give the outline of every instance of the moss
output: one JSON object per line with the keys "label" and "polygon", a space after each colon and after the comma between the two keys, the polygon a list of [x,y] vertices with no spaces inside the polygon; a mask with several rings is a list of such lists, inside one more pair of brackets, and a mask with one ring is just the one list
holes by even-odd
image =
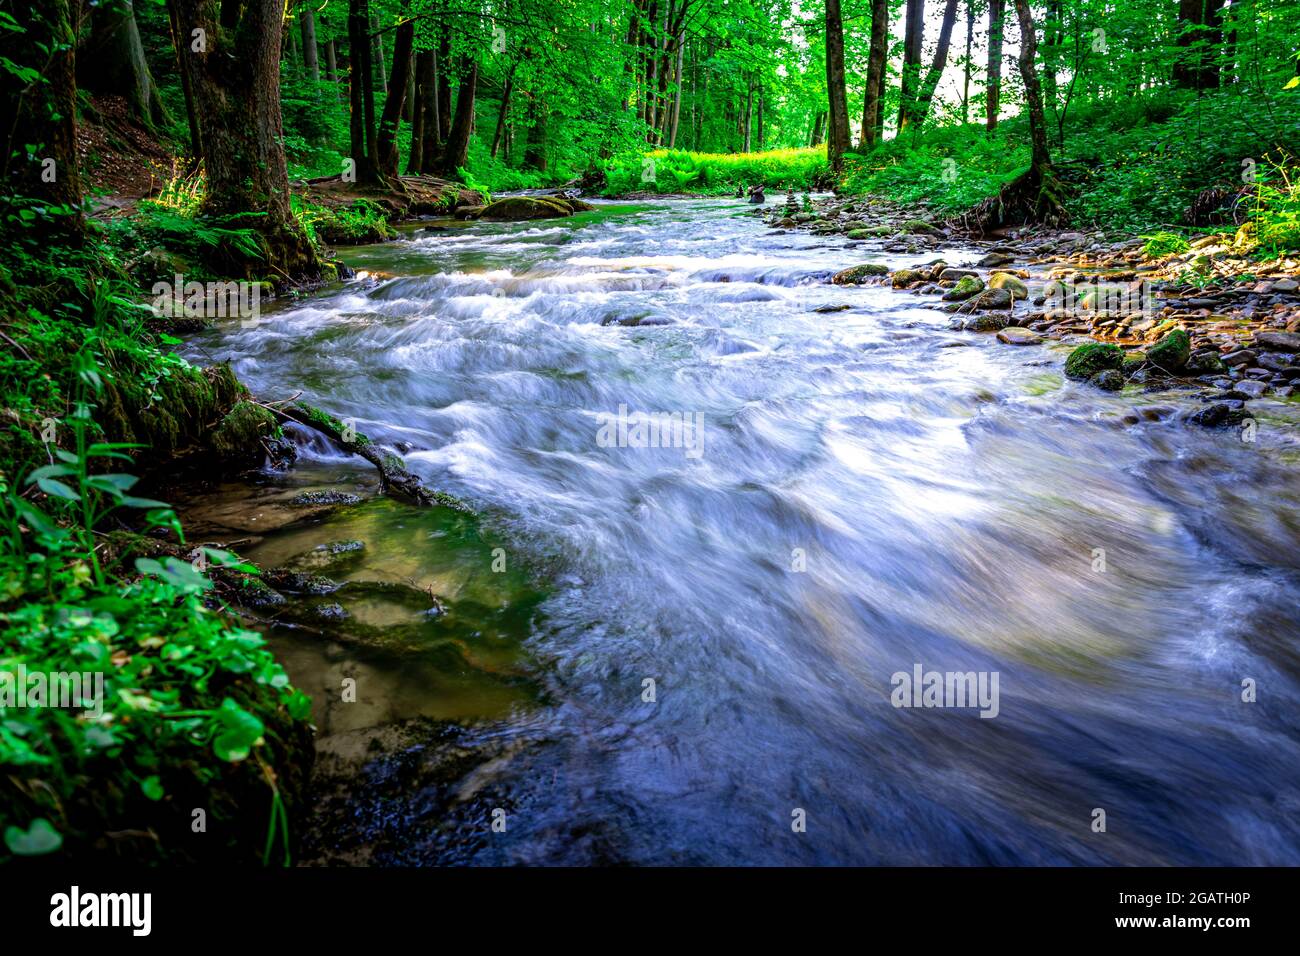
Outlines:
{"label": "moss", "polygon": [[1153,346],[1147,350],[1147,358],[1150,363],[1168,372],[1175,373],[1183,369],[1189,359],[1191,351],[1190,338],[1184,329],[1173,329],[1167,333]]}
{"label": "moss", "polygon": [[[348,430],[345,424],[317,407],[301,402],[295,403],[295,408],[307,417],[313,424],[329,433],[341,435]],[[371,440],[363,434],[354,430],[353,445],[364,446],[372,444]]]}
{"label": "moss", "polygon": [[838,272],[832,278],[833,283],[839,285],[847,285],[860,284],[867,278],[887,275],[889,271],[887,266],[876,263],[865,263]]}
{"label": "moss", "polygon": [[1065,373],[1068,377],[1076,379],[1089,379],[1101,371],[1120,368],[1124,359],[1123,350],[1116,345],[1105,343],[1088,343],[1078,347],[1072,351],[1065,364]]}
{"label": "moss", "polygon": [[262,439],[279,437],[280,431],[276,417],[270,410],[249,401],[240,401],[231,408],[211,437],[211,447],[226,462],[241,462],[260,457]]}

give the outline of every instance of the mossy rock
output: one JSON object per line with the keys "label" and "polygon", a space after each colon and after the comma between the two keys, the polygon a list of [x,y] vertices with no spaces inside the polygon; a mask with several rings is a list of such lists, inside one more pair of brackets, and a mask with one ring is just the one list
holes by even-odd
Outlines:
{"label": "mossy rock", "polygon": [[1023,300],[1028,298],[1028,286],[1018,277],[1008,272],[995,272],[988,281],[988,288],[993,289],[1004,289],[1010,292],[1013,298],[1017,300]]}
{"label": "mossy rock", "polygon": [[1086,380],[1105,370],[1118,370],[1124,362],[1124,351],[1118,346],[1107,343],[1087,343],[1074,349],[1066,360],[1065,373],[1069,378]]}
{"label": "mossy rock", "polygon": [[963,276],[957,280],[955,286],[943,295],[943,301],[958,302],[968,299],[984,290],[984,282],[976,276]]}
{"label": "mossy rock", "polygon": [[965,321],[964,328],[969,331],[982,332],[997,332],[1007,327],[1009,317],[1003,313],[991,312],[973,316]]}
{"label": "mossy rock", "polygon": [[1167,333],[1154,345],[1147,350],[1147,360],[1152,364],[1172,374],[1181,371],[1187,363],[1191,353],[1190,337],[1184,329],[1173,329]]}
{"label": "mossy rock", "polygon": [[485,207],[479,218],[486,220],[513,221],[567,217],[572,215],[573,211],[567,202],[563,204],[552,197],[538,197],[516,196],[497,200]]}
{"label": "mossy rock", "polygon": [[942,236],[942,231],[926,221],[919,219],[913,219],[902,223],[900,227],[901,231],[912,233],[922,233],[937,236]]}
{"label": "mossy rock", "polygon": [[1095,386],[1104,390],[1118,392],[1125,386],[1125,378],[1120,371],[1113,369],[1107,369],[1096,373],[1088,381]]}
{"label": "mossy rock", "polygon": [[918,281],[922,281],[925,277],[920,271],[912,269],[901,269],[892,273],[891,281],[893,288],[898,289],[904,288]]}
{"label": "mossy rock", "polygon": [[280,437],[280,428],[275,415],[270,410],[249,401],[238,401],[223,418],[211,438],[211,447],[223,461],[231,463],[247,463],[261,460],[263,450],[262,443],[264,439]]}
{"label": "mossy rock", "polygon": [[889,273],[888,267],[877,263],[865,263],[838,272],[832,278],[833,283],[839,285],[854,285],[863,283],[867,278],[883,276]]}

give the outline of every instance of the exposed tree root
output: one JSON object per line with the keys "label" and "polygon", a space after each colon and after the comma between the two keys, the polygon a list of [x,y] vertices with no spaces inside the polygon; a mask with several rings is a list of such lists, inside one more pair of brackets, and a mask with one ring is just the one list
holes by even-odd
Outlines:
{"label": "exposed tree root", "polygon": [[402,459],[395,454],[385,451],[365,436],[313,406],[291,400],[283,403],[268,404],[258,403],[284,421],[292,421],[323,434],[343,450],[363,458],[375,467],[379,474],[382,488],[385,492],[422,506],[438,505],[467,511],[466,506],[452,496],[425,488],[419,478],[408,471]]}
{"label": "exposed tree root", "polygon": [[1066,188],[1050,168],[1032,168],[1003,187],[997,194],[984,200],[950,222],[954,227],[977,235],[981,235],[1004,226],[1034,223],[1060,227],[1069,219],[1062,203]]}

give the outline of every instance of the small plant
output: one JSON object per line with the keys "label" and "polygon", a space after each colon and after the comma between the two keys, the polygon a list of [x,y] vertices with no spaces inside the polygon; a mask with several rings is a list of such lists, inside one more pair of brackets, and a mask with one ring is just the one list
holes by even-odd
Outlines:
{"label": "small plant", "polygon": [[1190,245],[1186,239],[1178,234],[1165,231],[1162,231],[1139,237],[1145,240],[1143,250],[1146,256],[1153,258],[1160,258],[1185,252],[1190,249]]}

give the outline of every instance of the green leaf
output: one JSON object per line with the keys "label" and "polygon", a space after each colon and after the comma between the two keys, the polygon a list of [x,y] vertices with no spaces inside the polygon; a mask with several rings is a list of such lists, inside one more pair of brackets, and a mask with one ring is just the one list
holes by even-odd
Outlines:
{"label": "green leaf", "polygon": [[62,835],[43,817],[35,818],[26,831],[16,826],[8,826],[5,831],[5,842],[10,851],[19,856],[36,856],[54,852],[62,846]]}
{"label": "green leaf", "polygon": [[79,493],[64,483],[50,478],[40,478],[36,483],[39,488],[48,495],[72,501],[80,501],[81,497]]}
{"label": "green leaf", "polygon": [[1294,76],[1284,85],[1283,89],[1293,89],[1300,85],[1300,76]]}
{"label": "green leaf", "polygon": [[66,465],[61,465],[51,464],[36,469],[28,476],[27,483],[29,484],[37,482],[44,478],[54,478],[72,475],[76,473],[75,469]]}
{"label": "green leaf", "polygon": [[141,781],[140,785],[143,793],[147,798],[153,801],[157,801],[162,799],[164,795],[164,791],[160,779],[156,774],[148,777]]}
{"label": "green leaf", "polygon": [[264,726],[260,719],[244,710],[233,699],[225,698],[217,716],[223,729],[214,741],[214,751],[219,758],[233,762],[237,762],[247,758],[252,747],[263,734]]}

